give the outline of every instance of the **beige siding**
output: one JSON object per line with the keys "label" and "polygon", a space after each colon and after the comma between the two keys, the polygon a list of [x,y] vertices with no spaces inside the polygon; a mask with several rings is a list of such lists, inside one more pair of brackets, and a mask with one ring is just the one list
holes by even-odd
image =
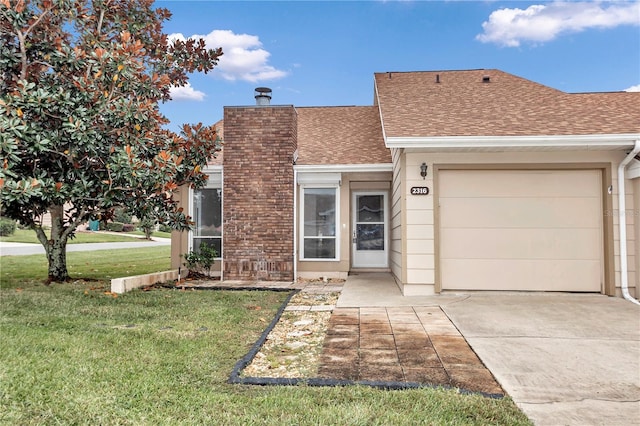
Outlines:
{"label": "beige siding", "polygon": [[402,174],[404,157],[402,149],[392,149],[393,175],[390,206],[391,206],[390,236],[391,240],[390,265],[391,270],[397,281],[404,282],[403,273],[405,270],[403,263],[403,243],[404,245],[403,232],[404,194],[404,180]]}

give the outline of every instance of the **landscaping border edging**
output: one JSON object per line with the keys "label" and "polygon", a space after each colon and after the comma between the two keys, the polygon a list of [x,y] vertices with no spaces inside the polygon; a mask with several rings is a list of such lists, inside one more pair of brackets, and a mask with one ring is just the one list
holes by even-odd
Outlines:
{"label": "landscaping border edging", "polygon": [[128,291],[141,287],[178,279],[179,273],[179,269],[166,271],[134,276],[115,278],[111,280],[111,293],[122,294]]}

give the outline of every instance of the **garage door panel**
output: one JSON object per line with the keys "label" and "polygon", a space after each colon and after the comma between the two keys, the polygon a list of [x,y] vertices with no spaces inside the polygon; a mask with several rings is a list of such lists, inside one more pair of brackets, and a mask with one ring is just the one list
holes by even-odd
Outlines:
{"label": "garage door panel", "polygon": [[[522,197],[524,188],[529,197],[573,197],[594,196],[594,190],[599,190],[600,179],[598,174],[591,170],[457,170],[440,172],[448,174],[446,180],[441,180],[439,186],[441,193],[451,197],[473,198],[481,194],[488,197]],[[506,173],[510,175],[510,179],[503,179]]]}
{"label": "garage door panel", "polygon": [[442,289],[465,290],[585,291],[600,292],[603,274],[603,217],[601,174],[600,170],[441,170],[438,175],[439,229],[439,252],[440,280]]}
{"label": "garage door panel", "polygon": [[602,211],[591,208],[599,203],[599,197],[571,198],[504,198],[484,197],[482,198],[448,198],[440,200],[441,226],[445,228],[453,227],[472,228],[484,227],[493,228],[582,228],[597,224]]}
{"label": "garage door panel", "polygon": [[441,263],[443,276],[447,277],[447,290],[454,290],[541,291],[564,291],[601,292],[600,275],[600,262],[584,260],[559,260],[552,262],[544,260],[523,260],[471,259],[443,259]]}
{"label": "garage door panel", "polygon": [[445,259],[465,258],[490,259],[548,259],[579,260],[583,259],[599,261],[601,253],[598,235],[599,229],[523,229],[519,228],[509,229],[453,229],[441,229],[441,239],[440,258]]}

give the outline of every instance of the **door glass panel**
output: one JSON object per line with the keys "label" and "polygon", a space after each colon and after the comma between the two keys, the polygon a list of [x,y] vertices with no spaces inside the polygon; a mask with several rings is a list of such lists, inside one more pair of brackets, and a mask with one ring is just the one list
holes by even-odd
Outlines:
{"label": "door glass panel", "polygon": [[357,250],[384,250],[384,224],[357,224],[357,241],[356,245]]}
{"label": "door glass panel", "polygon": [[384,222],[384,214],[383,195],[364,195],[357,197],[358,203],[357,222]]}

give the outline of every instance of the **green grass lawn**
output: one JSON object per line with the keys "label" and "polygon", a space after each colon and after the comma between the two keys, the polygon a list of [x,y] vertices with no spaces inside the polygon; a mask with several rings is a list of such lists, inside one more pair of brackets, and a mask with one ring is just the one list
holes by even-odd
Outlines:
{"label": "green grass lawn", "polygon": [[[170,270],[170,245],[140,248],[75,252],[67,252],[67,267],[71,278],[98,280],[109,280],[113,278]],[[0,287],[19,287],[27,284],[42,283],[47,277],[48,264],[44,254],[21,256],[0,256]]]}
{"label": "green grass lawn", "polygon": [[[168,232],[156,231],[152,233],[152,237],[165,238],[171,238],[171,233]],[[126,233],[130,235],[145,236],[144,232],[140,231],[133,231],[131,232]]]}
{"label": "green grass lawn", "polygon": [[169,289],[132,292],[115,297],[109,293],[108,277],[165,269],[168,264],[168,247],[139,250],[119,250],[106,257],[104,252],[69,253],[70,270],[97,280],[42,286],[35,256],[1,256],[0,305],[0,424],[14,425],[65,424],[142,425],[438,425],[522,425],[530,423],[509,399],[495,400],[476,395],[462,395],[453,390],[431,389],[387,391],[357,386],[336,388],[243,386],[226,383],[233,366],[246,352],[272,318],[287,294],[267,291],[182,291]]}

